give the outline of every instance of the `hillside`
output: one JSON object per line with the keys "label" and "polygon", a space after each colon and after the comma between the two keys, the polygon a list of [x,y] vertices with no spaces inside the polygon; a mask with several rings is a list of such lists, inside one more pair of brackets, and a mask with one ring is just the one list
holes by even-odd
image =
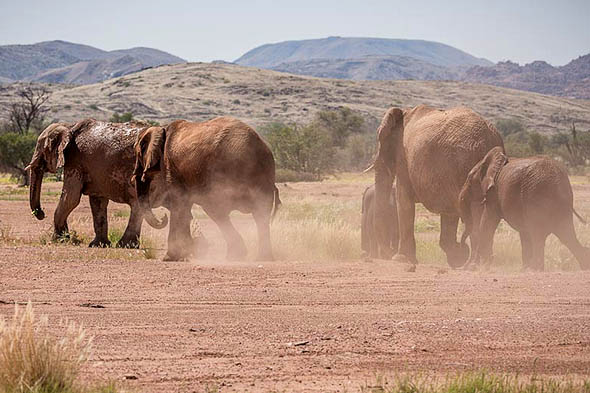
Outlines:
{"label": "hillside", "polygon": [[[47,117],[55,120],[74,121],[87,117],[107,119],[115,112],[132,112],[136,117],[164,122],[179,118],[203,120],[222,115],[233,115],[257,127],[273,121],[292,122],[304,122],[310,120],[314,113],[320,110],[347,106],[361,113],[374,124],[389,106],[411,106],[427,104],[443,108],[464,105],[471,107],[492,121],[502,118],[517,117],[530,129],[545,132],[568,129],[574,120],[580,130],[590,129],[590,101],[561,98],[492,86],[452,81],[358,81],[325,79],[287,74],[229,64],[185,63],[154,68],[95,84],[73,87],[58,85],[48,85],[53,92],[49,105],[51,109]],[[17,85],[0,86],[0,119],[7,119],[9,104],[13,102]]]}
{"label": "hillside", "polygon": [[278,64],[273,70],[295,74],[327,78],[359,80],[457,80],[460,72],[456,67],[445,67],[431,64],[411,57],[401,56],[367,56],[362,58],[346,59],[317,59],[296,61]]}
{"label": "hillside", "polygon": [[493,64],[485,59],[480,59],[453,47],[440,43],[430,41],[374,38],[346,37],[328,37],[330,38],[293,41],[262,45],[249,51],[235,61],[236,64],[270,69],[285,63],[318,59],[354,59],[369,56],[403,56],[412,58],[435,65],[447,67],[480,65],[482,66]]}
{"label": "hillside", "polygon": [[523,90],[533,91],[546,94],[590,99],[590,54],[586,54],[561,67],[554,67],[543,61],[536,61],[522,66],[509,61],[499,63],[492,67],[475,66],[467,70],[461,79],[465,81],[483,83]]}
{"label": "hillside", "polygon": [[111,51],[106,51],[86,45],[77,44],[63,41],[48,41],[30,45],[10,45],[0,46],[0,82],[15,81],[19,80],[82,84],[87,83],[93,83],[139,70],[164,64],[174,64],[186,62],[184,60],[165,52],[149,48],[135,48]]}

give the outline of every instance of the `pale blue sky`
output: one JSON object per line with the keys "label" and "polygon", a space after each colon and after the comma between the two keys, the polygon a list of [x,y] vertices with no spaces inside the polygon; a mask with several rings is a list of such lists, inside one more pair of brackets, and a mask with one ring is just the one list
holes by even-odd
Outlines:
{"label": "pale blue sky", "polygon": [[158,48],[192,61],[234,60],[246,51],[264,43],[334,36],[398,38],[431,40],[449,44],[474,55],[496,61],[509,59],[523,64],[538,59],[545,60],[554,65],[562,65],[579,56],[590,52],[590,0],[510,0],[491,1],[473,0],[441,1],[419,0],[402,1],[382,0],[292,0],[288,1],[254,0],[235,1],[223,0],[198,1],[178,0],[150,1],[146,0],[93,1],[82,0],[0,0],[0,44],[30,43],[58,39],[87,44],[108,50],[142,46]]}

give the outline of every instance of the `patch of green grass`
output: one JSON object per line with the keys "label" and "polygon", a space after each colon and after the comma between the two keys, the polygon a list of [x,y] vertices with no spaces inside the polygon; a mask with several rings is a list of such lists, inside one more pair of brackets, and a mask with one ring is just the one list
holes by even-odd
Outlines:
{"label": "patch of green grass", "polygon": [[115,246],[121,239],[124,233],[120,228],[110,228],[108,232],[108,238],[112,245]]}
{"label": "patch of green grass", "polygon": [[561,380],[552,378],[544,378],[536,376],[524,377],[508,374],[496,374],[483,371],[478,372],[469,372],[452,375],[442,378],[430,378],[422,376],[401,376],[390,381],[384,377],[378,376],[373,384],[362,386],[360,390],[363,393],[586,393],[590,392],[590,380],[577,381],[570,379]]}
{"label": "patch of green grass", "polygon": [[144,258],[147,259],[156,259],[157,255],[157,251],[156,244],[151,238],[149,238],[142,236],[140,239],[140,249],[142,252]]}
{"label": "patch of green grass", "polygon": [[60,235],[55,237],[52,230],[49,230],[42,233],[39,238],[39,244],[43,245],[54,244],[77,246],[88,241],[87,237],[83,234],[78,234],[75,230],[71,230]]}
{"label": "patch of green grass", "polygon": [[130,216],[130,210],[117,210],[113,215],[114,217],[119,218],[126,218]]}

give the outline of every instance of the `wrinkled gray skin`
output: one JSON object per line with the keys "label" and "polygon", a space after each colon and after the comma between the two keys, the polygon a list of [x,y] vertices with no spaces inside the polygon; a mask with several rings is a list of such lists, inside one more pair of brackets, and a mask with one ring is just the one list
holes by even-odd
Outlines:
{"label": "wrinkled gray skin", "polygon": [[[142,221],[144,217],[153,226],[157,227],[163,224],[156,219],[150,210],[141,209],[137,201],[134,185],[129,182],[134,166],[134,144],[138,133],[149,126],[143,123],[106,123],[88,119],[74,125],[55,123],[47,127],[40,135],[29,168],[31,172],[30,205],[34,216],[41,221],[45,216],[40,203],[42,179],[45,172],[54,172],[63,165],[63,184],[62,193],[54,217],[54,238],[68,232],[67,218],[80,201],[81,195],[89,195],[95,233],[95,237],[90,243],[90,247],[102,247],[110,245],[108,237],[107,207],[109,200],[130,205],[131,209],[128,225],[117,246],[138,248]],[[152,183],[151,202],[154,207],[162,205],[164,197],[163,190],[163,182],[158,178]]]}
{"label": "wrinkled gray skin", "polygon": [[416,263],[416,244],[414,235],[415,203],[421,203],[428,210],[441,216],[440,245],[446,255],[448,264],[454,268],[463,266],[469,256],[469,247],[456,241],[459,216],[458,197],[467,175],[473,166],[482,159],[491,148],[503,145],[501,137],[495,128],[472,110],[462,107],[442,111],[425,105],[407,109],[392,108],[387,111],[378,130],[378,153],[374,164],[375,172],[376,198],[375,221],[379,246],[386,250],[390,241],[387,235],[390,225],[386,213],[392,185],[395,179],[400,240],[395,260]]}
{"label": "wrinkled gray skin", "polygon": [[501,219],[505,219],[511,227],[517,230],[520,235],[522,249],[523,269],[544,270],[544,253],[546,237],[550,234],[555,234],[577,259],[582,269],[590,269],[590,249],[582,246],[576,236],[573,220],[574,214],[581,218],[573,209],[573,194],[566,169],[559,163],[546,156],[541,156],[517,159],[513,158],[508,159],[501,148],[493,148],[470,172],[459,197],[461,214],[466,230],[462,237],[462,242],[470,235],[473,251],[468,266],[473,268],[482,261],[491,262],[494,233]]}
{"label": "wrinkled gray skin", "polygon": [[151,184],[157,175],[162,175],[166,178],[167,198],[171,215],[167,251],[164,260],[182,260],[195,253],[198,248],[190,237],[191,208],[196,202],[219,227],[227,243],[227,260],[243,260],[247,252],[243,239],[232,224],[229,215],[234,210],[252,214],[258,230],[258,260],[273,260],[270,236],[270,219],[280,204],[279,193],[275,183],[275,162],[271,151],[259,135],[250,127],[239,120],[228,117],[220,117],[205,122],[197,123],[181,120],[173,122],[165,127],[151,127],[141,132],[135,146],[136,161],[132,181],[135,185],[138,198],[142,207],[149,209],[148,200],[151,196]]}
{"label": "wrinkled gray skin", "polygon": [[[365,189],[362,200],[361,235],[361,248],[363,257],[378,258],[385,258],[387,255],[387,250],[380,250],[376,235],[374,215],[375,203],[375,185],[373,184]],[[397,250],[399,240],[399,236],[397,212],[395,193],[395,184],[391,192],[388,208],[386,212],[388,221],[390,222],[389,233],[388,235],[391,240],[388,245],[392,250]]]}

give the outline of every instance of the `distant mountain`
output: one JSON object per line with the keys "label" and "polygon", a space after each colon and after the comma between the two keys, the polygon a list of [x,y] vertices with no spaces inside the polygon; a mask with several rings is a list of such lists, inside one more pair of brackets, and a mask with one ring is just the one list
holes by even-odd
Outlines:
{"label": "distant mountain", "polygon": [[143,69],[166,64],[174,64],[187,62],[185,60],[165,52],[149,48],[135,48],[111,51],[106,51],[86,45],[78,44],[62,41],[48,41],[30,45],[10,45],[0,46],[0,82],[7,82],[20,80],[83,84],[93,83]]}
{"label": "distant mountain", "polygon": [[590,99],[590,54],[578,58],[563,66],[554,67],[543,61],[537,61],[521,66],[510,61],[500,62],[494,66],[490,67],[475,66],[470,68],[461,76],[461,80],[536,92],[545,94]]}
{"label": "distant mountain", "polygon": [[238,65],[252,66],[261,68],[272,69],[282,64],[294,62],[321,59],[355,59],[370,56],[400,56],[409,57],[438,66],[451,67],[457,66],[492,65],[488,60],[477,58],[467,53],[448,45],[431,41],[375,38],[362,38],[330,37],[329,38],[282,42],[273,44],[266,44],[251,50],[235,61]]}
{"label": "distant mountain", "polygon": [[272,68],[275,70],[295,74],[329,78],[360,80],[455,80],[459,78],[460,69],[456,67],[445,67],[436,65],[410,57],[402,56],[367,56],[362,58],[346,59],[319,59],[305,60],[282,63]]}

